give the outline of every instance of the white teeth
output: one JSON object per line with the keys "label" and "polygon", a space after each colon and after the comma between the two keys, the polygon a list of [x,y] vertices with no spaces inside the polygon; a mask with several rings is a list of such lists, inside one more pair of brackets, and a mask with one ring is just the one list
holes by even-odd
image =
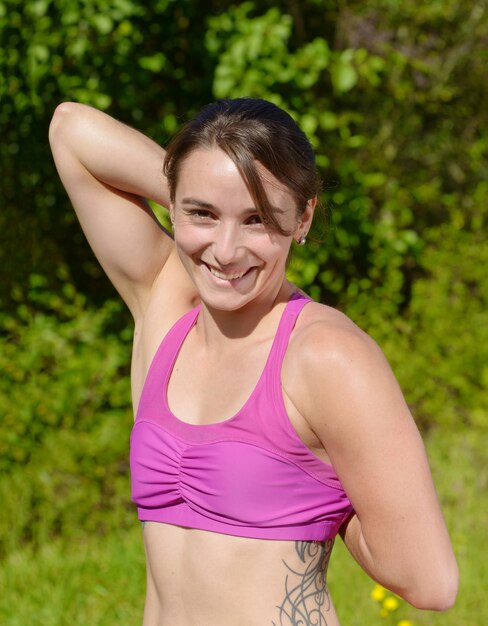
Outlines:
{"label": "white teeth", "polygon": [[226,280],[234,280],[242,277],[247,271],[247,270],[231,273],[223,273],[208,265],[207,266],[208,268],[211,273],[215,276],[221,279]]}

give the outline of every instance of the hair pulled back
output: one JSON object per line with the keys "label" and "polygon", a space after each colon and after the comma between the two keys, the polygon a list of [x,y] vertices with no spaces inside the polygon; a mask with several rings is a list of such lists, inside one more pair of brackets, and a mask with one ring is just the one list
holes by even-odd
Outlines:
{"label": "hair pulled back", "polygon": [[321,186],[315,164],[315,155],[308,139],[290,115],[277,106],[265,100],[250,98],[221,99],[204,107],[196,117],[185,125],[169,144],[164,165],[164,172],[168,181],[171,201],[174,201],[181,164],[194,150],[218,147],[234,162],[244,180],[262,220],[283,234],[288,234],[279,223],[264,189],[256,162],[261,164],[289,189],[296,202],[297,217],[302,215],[309,200],[318,194]]}

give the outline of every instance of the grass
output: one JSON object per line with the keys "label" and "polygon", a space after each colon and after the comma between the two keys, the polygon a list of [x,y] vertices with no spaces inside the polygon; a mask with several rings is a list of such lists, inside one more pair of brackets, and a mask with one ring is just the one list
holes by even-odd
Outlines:
{"label": "grass", "polygon": [[[134,516],[134,528],[129,531],[115,533],[105,537],[97,536],[83,537],[69,543],[61,539],[45,545],[35,554],[28,547],[14,552],[4,562],[0,571],[0,623],[6,626],[134,626],[141,623],[145,588],[144,557],[140,528]],[[430,437],[429,454],[436,482],[459,561],[461,573],[461,586],[456,606],[446,613],[420,612],[401,601],[399,608],[383,617],[379,615],[382,604],[371,599],[374,584],[353,561],[339,540],[332,556],[329,579],[332,596],[344,626],[395,626],[407,619],[415,626],[485,626],[488,622],[488,606],[485,600],[488,580],[486,518],[486,500],[487,470],[481,436],[467,432],[460,434],[438,434]]]}
{"label": "grass", "polygon": [[0,578],[2,592],[0,600],[0,623],[6,626],[106,626],[111,624],[133,626],[142,622],[145,581],[143,548],[140,535],[141,529],[135,526],[133,530],[104,537],[88,537],[69,543],[60,539],[44,547],[35,555],[29,549],[12,554],[4,564]]}

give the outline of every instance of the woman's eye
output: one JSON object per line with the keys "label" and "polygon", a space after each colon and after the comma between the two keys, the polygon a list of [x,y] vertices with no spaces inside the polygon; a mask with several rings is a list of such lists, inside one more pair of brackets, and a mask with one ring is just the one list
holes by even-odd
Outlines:
{"label": "woman's eye", "polygon": [[195,209],[190,212],[191,216],[197,219],[210,219],[212,218],[212,214],[208,211],[203,209]]}
{"label": "woman's eye", "polygon": [[263,220],[261,218],[258,214],[254,215],[253,215],[248,218],[247,223],[251,225],[259,225],[263,224]]}

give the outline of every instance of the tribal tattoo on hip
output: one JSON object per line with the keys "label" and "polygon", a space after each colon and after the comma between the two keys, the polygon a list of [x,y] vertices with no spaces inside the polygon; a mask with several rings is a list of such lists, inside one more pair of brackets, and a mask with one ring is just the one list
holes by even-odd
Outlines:
{"label": "tribal tattoo on hip", "polygon": [[327,626],[326,613],[330,610],[331,604],[326,581],[327,569],[334,541],[334,539],[323,542],[295,541],[295,549],[302,565],[296,568],[291,567],[284,559],[283,562],[288,571],[285,580],[285,596],[281,604],[276,607],[279,612],[279,621],[273,621],[271,626]]}

